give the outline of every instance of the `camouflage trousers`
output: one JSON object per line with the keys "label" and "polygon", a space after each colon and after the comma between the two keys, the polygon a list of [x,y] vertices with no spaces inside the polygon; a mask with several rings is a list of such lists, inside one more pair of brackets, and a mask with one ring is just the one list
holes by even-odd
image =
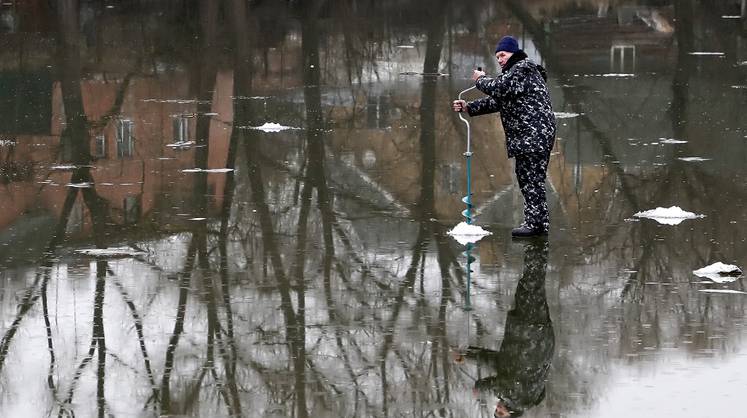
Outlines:
{"label": "camouflage trousers", "polygon": [[515,157],[515,172],[524,200],[524,220],[523,225],[533,229],[540,229],[546,231],[549,229],[549,216],[546,198],[546,193],[545,184],[549,159],[549,154],[530,154],[528,155],[520,155]]}

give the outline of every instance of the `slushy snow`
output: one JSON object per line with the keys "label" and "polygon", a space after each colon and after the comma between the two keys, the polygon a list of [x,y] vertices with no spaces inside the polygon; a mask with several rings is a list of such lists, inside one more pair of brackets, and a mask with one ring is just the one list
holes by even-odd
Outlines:
{"label": "slushy snow", "polygon": [[165,146],[172,148],[186,148],[195,145],[195,141],[185,141],[181,142],[177,142],[168,144]]}
{"label": "slushy snow", "polygon": [[705,216],[682,210],[679,206],[673,206],[669,208],[658,207],[655,209],[645,211],[634,214],[635,217],[653,219],[661,224],[672,225],[677,225],[684,221],[684,220],[702,218]]}
{"label": "slushy snow", "polygon": [[683,144],[688,142],[689,141],[680,140],[672,138],[660,138],[661,141],[659,142],[662,144]]}
{"label": "slushy snow", "polygon": [[579,116],[582,115],[578,113],[566,112],[554,112],[556,119],[565,119],[574,118]]}
{"label": "slushy snow", "polygon": [[480,240],[484,237],[491,234],[491,232],[485,230],[479,226],[467,224],[466,222],[462,222],[447,233],[450,235],[458,242],[463,245],[476,242]]}
{"label": "slushy snow", "polygon": [[234,171],[234,169],[228,168],[203,169],[199,168],[193,168],[189,169],[185,169],[181,170],[182,172],[189,173],[197,173],[201,172],[210,173],[224,173]]}
{"label": "slushy snow", "polygon": [[281,125],[277,123],[271,122],[267,122],[262,125],[257,127],[249,127],[249,129],[253,129],[258,130],[265,132],[278,132],[291,129],[299,129],[295,128]]}
{"label": "slushy snow", "polygon": [[741,269],[735,265],[725,264],[721,262],[717,262],[715,263],[697,270],[694,270],[693,273],[698,276],[707,278],[717,283],[726,283],[736,281],[742,273]]}
{"label": "slushy snow", "polygon": [[91,256],[102,257],[124,257],[141,255],[145,255],[147,253],[128,247],[110,247],[112,248],[96,249],[82,249],[76,250],[77,253]]}
{"label": "slushy snow", "polygon": [[746,292],[728,289],[700,289],[699,292],[708,293],[714,293],[733,294],[747,294]]}
{"label": "slushy snow", "polygon": [[687,162],[699,162],[708,161],[711,159],[700,157],[680,157],[679,160]]}

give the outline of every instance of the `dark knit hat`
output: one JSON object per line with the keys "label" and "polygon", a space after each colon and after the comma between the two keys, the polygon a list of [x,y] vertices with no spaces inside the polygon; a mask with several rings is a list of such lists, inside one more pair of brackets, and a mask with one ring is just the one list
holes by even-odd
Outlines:
{"label": "dark knit hat", "polygon": [[517,40],[511,36],[504,36],[499,42],[496,47],[495,52],[496,54],[500,51],[504,51],[514,53],[520,50]]}

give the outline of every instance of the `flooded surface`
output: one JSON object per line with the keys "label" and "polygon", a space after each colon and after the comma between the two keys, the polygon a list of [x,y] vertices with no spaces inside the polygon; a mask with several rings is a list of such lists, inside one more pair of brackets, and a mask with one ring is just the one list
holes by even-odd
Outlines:
{"label": "flooded surface", "polygon": [[[747,267],[747,27],[744,1],[495,1],[480,7],[467,2],[255,1],[55,2],[31,1],[0,4],[0,416],[229,417],[492,417],[498,398],[525,417],[743,416],[741,396],[747,387],[746,296],[742,276],[715,281],[692,272],[715,263]],[[472,119],[472,185],[477,225],[493,233],[464,248],[446,233],[463,220],[466,128],[450,109],[450,101],[470,84],[471,69],[480,66],[495,74],[494,44],[507,32],[516,35],[531,58],[546,65],[560,131],[549,169],[548,193],[552,220],[548,241],[511,241],[509,230],[520,222],[522,204],[497,114]],[[674,206],[697,216],[663,224],[634,214]]]}

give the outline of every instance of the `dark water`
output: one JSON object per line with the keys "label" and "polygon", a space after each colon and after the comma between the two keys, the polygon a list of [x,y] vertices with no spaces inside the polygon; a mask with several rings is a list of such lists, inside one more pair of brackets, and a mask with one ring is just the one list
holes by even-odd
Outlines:
{"label": "dark water", "polygon": [[[172,416],[321,417],[490,417],[499,397],[528,417],[716,416],[741,417],[747,359],[743,279],[718,284],[691,272],[718,261],[747,268],[747,25],[742,1],[653,1],[252,1],[50,2],[4,1],[0,14],[0,417]],[[472,120],[474,196],[480,225],[494,233],[474,246],[469,281],[463,247],[445,233],[460,221],[465,185],[465,129],[449,107],[477,65],[496,73],[493,44],[506,33],[517,35],[529,56],[547,67],[560,129],[547,183],[553,221],[548,241],[511,241],[508,230],[521,221],[521,203],[496,114]],[[704,217],[668,226],[633,214],[658,207],[676,206]],[[117,256],[93,257],[80,250],[120,248]],[[250,128],[267,123],[296,128],[273,133]]]}

